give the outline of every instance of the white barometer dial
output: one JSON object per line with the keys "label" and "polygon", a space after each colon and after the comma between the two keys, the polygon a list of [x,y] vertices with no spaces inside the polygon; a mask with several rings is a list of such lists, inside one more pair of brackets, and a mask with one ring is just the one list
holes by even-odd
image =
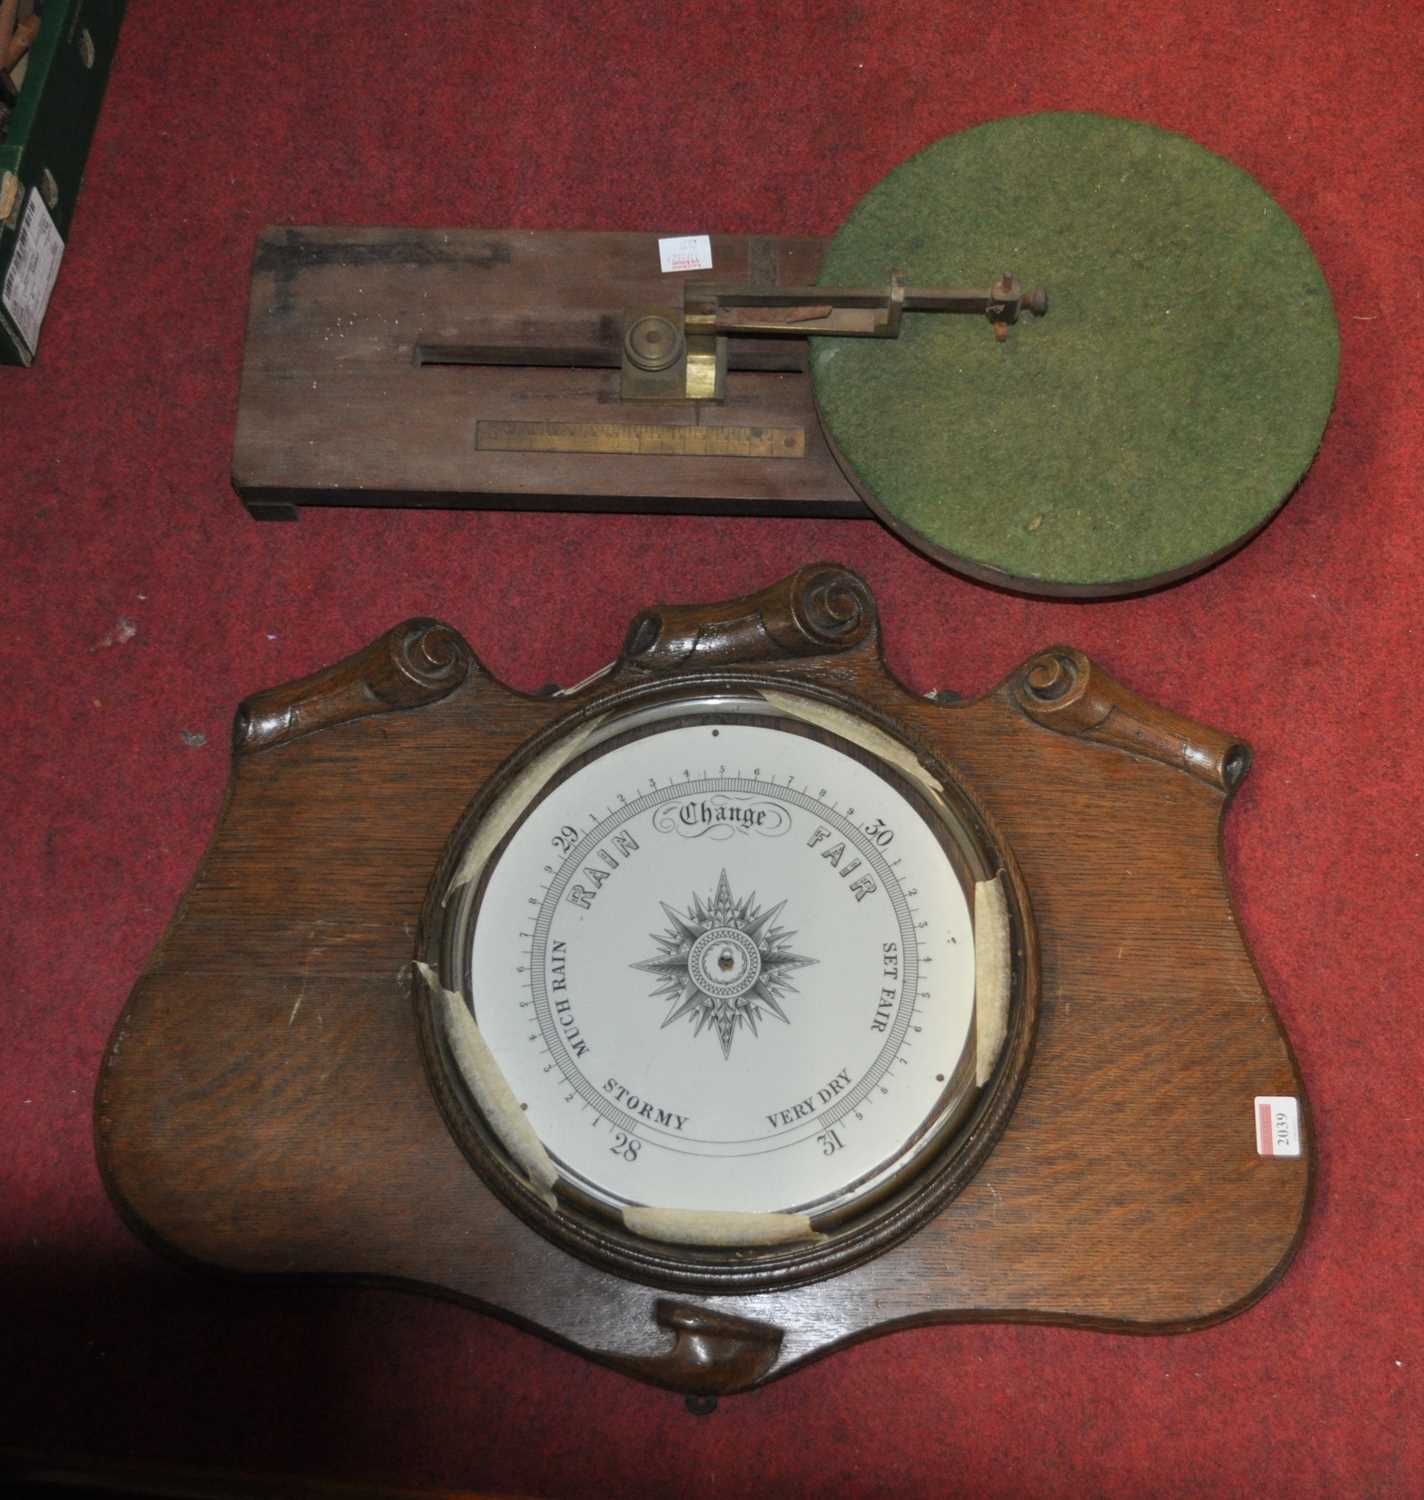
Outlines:
{"label": "white barometer dial", "polygon": [[709,708],[612,734],[571,758],[520,807],[506,836],[471,880],[455,958],[464,999],[492,1061],[564,1185],[612,1216],[640,1206],[691,1213],[836,1215],[880,1193],[961,1119],[976,1097],[974,889],[977,878],[933,794],[883,755],[760,706],[761,713]]}

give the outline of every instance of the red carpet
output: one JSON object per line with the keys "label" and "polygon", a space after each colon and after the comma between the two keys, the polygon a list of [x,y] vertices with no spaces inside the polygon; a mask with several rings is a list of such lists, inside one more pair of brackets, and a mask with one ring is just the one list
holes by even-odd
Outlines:
{"label": "red carpet", "polygon": [[[1424,1491],[1424,1157],[1419,710],[1421,409],[1424,80],[1418,19],[1406,5],[1060,5],[531,3],[517,6],[339,0],[211,6],[134,0],[36,369],[0,371],[5,628],[0,643],[5,840],[0,1031],[0,1444],[551,1495],[1416,1495]],[[1226,856],[1246,935],[1301,1059],[1321,1148],[1316,1209],[1300,1256],[1280,1287],[1238,1320],[1190,1337],[1139,1338],[1030,1327],[943,1327],[896,1334],[848,1351],[697,1421],[680,1403],[473,1312],[391,1291],[228,1285],[162,1264],[120,1226],[97,1180],[90,1139],[91,1090],[110,1026],[198,861],[224,793],[229,721],[238,698],[340,658],[406,615],[437,614],[458,626],[493,670],[521,688],[580,679],[615,653],[627,618],[654,593],[695,602],[753,589],[821,556],[858,565],[880,596],[891,664],[916,689],[983,690],[1043,643],[1071,640],[1148,698],[1250,738],[1258,760],[1226,828]],[[1051,605],[1000,595],[936,569],[872,524],[315,511],[293,526],[254,525],[227,482],[253,235],[268,222],[827,232],[887,169],[935,137],[996,116],[1050,108],[1103,110],[1177,129],[1250,170],[1300,223],[1331,283],[1344,338],[1338,403],[1313,473],[1261,538],[1207,575],[1144,600]]]}

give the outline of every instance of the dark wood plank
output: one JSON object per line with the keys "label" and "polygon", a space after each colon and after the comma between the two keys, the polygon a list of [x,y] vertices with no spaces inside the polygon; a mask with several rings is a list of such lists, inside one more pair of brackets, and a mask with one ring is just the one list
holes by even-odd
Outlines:
{"label": "dark wood plank", "polygon": [[[658,268],[657,235],[272,227],[257,244],[233,463],[234,486],[254,513],[313,504],[656,510],[707,513],[867,516],[823,440],[805,365],[805,341],[735,341],[727,402],[717,405],[618,401],[621,317],[624,307],[658,305],[689,275],[664,275]],[[516,453],[477,449],[477,421],[613,421],[805,429],[806,457],[790,461],[755,457]],[[739,285],[754,274],[781,284],[815,279],[823,242],[812,239],[713,235],[717,278]],[[607,359],[610,368],[503,367],[443,362],[475,349],[516,351],[541,345]],[[766,370],[736,369],[747,362],[783,367]]]}

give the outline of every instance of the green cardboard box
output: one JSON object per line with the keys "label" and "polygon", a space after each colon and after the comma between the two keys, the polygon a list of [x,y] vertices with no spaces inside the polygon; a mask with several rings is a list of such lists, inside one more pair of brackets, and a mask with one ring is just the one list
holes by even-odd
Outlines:
{"label": "green cardboard box", "polygon": [[42,25],[0,151],[0,363],[30,365],[36,356],[42,324],[55,284],[116,44],[126,0],[48,0],[42,11]]}

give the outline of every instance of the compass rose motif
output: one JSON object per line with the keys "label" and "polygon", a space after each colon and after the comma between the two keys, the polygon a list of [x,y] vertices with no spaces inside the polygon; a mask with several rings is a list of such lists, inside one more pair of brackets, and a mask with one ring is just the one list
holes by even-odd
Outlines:
{"label": "compass rose motif", "polygon": [[657,956],[630,966],[658,977],[652,998],[674,1002],[662,1024],[664,1028],[686,1015],[695,1024],[694,1036],[709,1026],[717,1035],[725,1058],[729,1057],[733,1039],[743,1024],[758,1036],[757,1024],[767,1012],[790,1025],[779,1001],[796,990],[789,973],[820,961],[789,951],[794,933],[774,924],[786,901],[764,910],[757,906],[755,892],[739,901],[733,897],[725,868],[711,897],[706,900],[695,894],[686,915],[660,901],[672,925],[662,934],[649,934],[660,951]]}

